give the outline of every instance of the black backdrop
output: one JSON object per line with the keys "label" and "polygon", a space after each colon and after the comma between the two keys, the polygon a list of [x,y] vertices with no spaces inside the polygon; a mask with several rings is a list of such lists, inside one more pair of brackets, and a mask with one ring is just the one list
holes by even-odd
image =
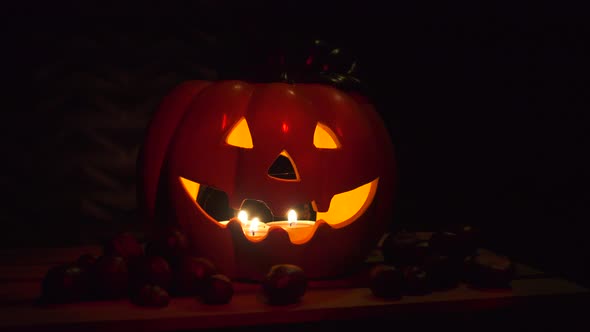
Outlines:
{"label": "black backdrop", "polygon": [[384,2],[254,1],[244,2],[210,1],[165,2],[158,4],[122,3],[24,2],[2,6],[5,97],[2,115],[2,203],[0,242],[3,247],[68,245],[99,242],[118,231],[129,230],[141,235],[141,222],[134,211],[134,160],[147,120],[161,98],[172,86],[186,79],[215,79],[237,77],[250,61],[255,61],[263,47],[322,37],[350,51],[358,59],[361,77],[369,85],[394,139],[399,167],[399,197],[393,212],[396,227],[431,230],[452,222],[465,222],[481,227],[489,246],[518,259],[585,282],[589,277],[589,248],[586,231],[590,215],[588,132],[589,25],[584,9],[559,2],[493,2]]}

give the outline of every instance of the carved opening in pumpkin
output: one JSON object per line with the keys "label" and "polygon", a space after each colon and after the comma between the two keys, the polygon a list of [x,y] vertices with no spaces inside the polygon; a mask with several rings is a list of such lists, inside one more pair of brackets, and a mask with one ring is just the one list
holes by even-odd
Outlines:
{"label": "carved opening in pumpkin", "polygon": [[238,147],[250,149],[253,148],[253,143],[249,127],[246,119],[242,116],[230,130],[225,140],[227,144]]}
{"label": "carved opening in pumpkin", "polygon": [[299,181],[300,179],[295,164],[290,156],[284,149],[275,160],[268,170],[268,175],[273,178],[281,180],[292,181]]}
{"label": "carved opening in pumpkin", "polygon": [[[285,216],[276,216],[264,201],[253,199],[244,199],[239,209],[237,210],[230,207],[228,198],[226,193],[213,187],[190,181],[181,177],[182,182],[186,190],[190,197],[195,199],[198,206],[211,218],[216,221],[222,221],[231,219],[233,217],[237,217],[239,211],[247,211],[249,216],[259,218],[260,221],[264,223],[277,220],[284,220]],[[298,204],[293,207],[300,219],[315,221],[317,215],[313,207],[313,202],[305,202],[307,203]]]}
{"label": "carved opening in pumpkin", "polygon": [[[334,228],[342,228],[348,226],[365,213],[366,209],[370,206],[374,198],[377,188],[379,178],[351,190],[337,194],[332,197],[328,210],[323,212],[317,211],[317,207],[314,201],[310,201],[314,213],[308,216],[317,221],[322,220]],[[208,216],[213,222],[217,223],[224,228],[230,218],[237,215],[238,211],[231,209],[228,205],[227,209],[215,212],[207,212],[202,205],[205,201],[199,199],[199,194],[204,197],[203,193],[212,188],[182,177],[178,177],[185,190],[202,214]],[[309,227],[309,234],[299,234],[297,239],[290,238],[293,243],[304,243],[312,238],[317,227]],[[264,202],[250,199],[245,199],[242,204],[243,207],[245,202],[261,202],[266,205]],[[273,216],[273,220],[286,219],[286,215],[278,218]],[[217,219],[216,216],[231,217],[227,219]],[[268,212],[272,215],[272,210]]]}
{"label": "carved opening in pumpkin", "polygon": [[318,122],[315,129],[314,134],[313,142],[315,147],[319,149],[340,149],[341,145],[335,133],[326,125],[320,122]]}

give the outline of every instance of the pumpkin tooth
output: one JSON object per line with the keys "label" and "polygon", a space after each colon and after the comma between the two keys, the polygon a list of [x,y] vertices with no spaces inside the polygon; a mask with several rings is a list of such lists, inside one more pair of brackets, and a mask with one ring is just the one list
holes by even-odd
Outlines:
{"label": "pumpkin tooth", "polygon": [[[335,195],[332,198],[328,210],[324,212],[317,212],[317,220],[323,220],[331,226],[335,228],[341,228],[346,226],[353,222],[360,215],[362,215],[372,202],[377,189],[379,177],[376,179],[352,190]],[[317,209],[316,203],[314,200],[314,209],[317,211],[322,211]]]}

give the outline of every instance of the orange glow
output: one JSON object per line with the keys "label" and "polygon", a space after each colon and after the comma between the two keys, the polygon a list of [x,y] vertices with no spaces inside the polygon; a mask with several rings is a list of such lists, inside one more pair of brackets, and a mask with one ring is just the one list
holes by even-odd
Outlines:
{"label": "orange glow", "polygon": [[[324,212],[317,212],[317,220],[323,220],[334,228],[341,228],[350,224],[359,217],[358,216],[362,215],[369,206],[373,199],[377,189],[378,178],[370,182],[365,184],[352,190],[335,195],[332,197],[328,211]],[[315,202],[311,202],[315,210],[317,210]]]}
{"label": "orange glow", "polygon": [[326,125],[318,122],[315,129],[313,142],[315,147],[321,149],[338,149],[341,145],[337,137],[331,129]]}
{"label": "orange glow", "polygon": [[253,144],[252,139],[247,121],[243,116],[234,126],[230,131],[226,139],[226,143],[233,146],[245,148],[249,149],[253,148]]}
{"label": "orange glow", "polygon": [[197,196],[200,188],[200,183],[194,182],[189,180],[182,177],[180,177],[181,182],[185,189],[187,193],[192,199],[196,201]]}
{"label": "orange glow", "polygon": [[282,125],[282,129],[283,133],[287,133],[289,129],[289,128],[286,122],[283,122]]}

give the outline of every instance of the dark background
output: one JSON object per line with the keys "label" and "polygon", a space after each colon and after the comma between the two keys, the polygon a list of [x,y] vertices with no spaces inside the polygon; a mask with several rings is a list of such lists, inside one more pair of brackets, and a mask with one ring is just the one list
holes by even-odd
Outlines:
{"label": "dark background", "polygon": [[162,97],[175,85],[187,79],[239,78],[242,69],[274,45],[320,38],[340,46],[358,59],[361,78],[371,87],[376,105],[385,118],[396,148],[400,180],[393,227],[432,230],[454,222],[470,223],[482,229],[487,245],[516,259],[587,284],[590,277],[587,233],[590,210],[588,142],[589,26],[585,8],[562,2],[498,2],[272,1],[198,1],[150,3],[58,2],[22,2],[2,6],[2,60],[5,98],[0,122],[2,161],[0,176],[2,192],[0,247],[57,246],[97,243],[124,229],[142,236],[142,225],[135,211],[135,160],[146,123]]}

